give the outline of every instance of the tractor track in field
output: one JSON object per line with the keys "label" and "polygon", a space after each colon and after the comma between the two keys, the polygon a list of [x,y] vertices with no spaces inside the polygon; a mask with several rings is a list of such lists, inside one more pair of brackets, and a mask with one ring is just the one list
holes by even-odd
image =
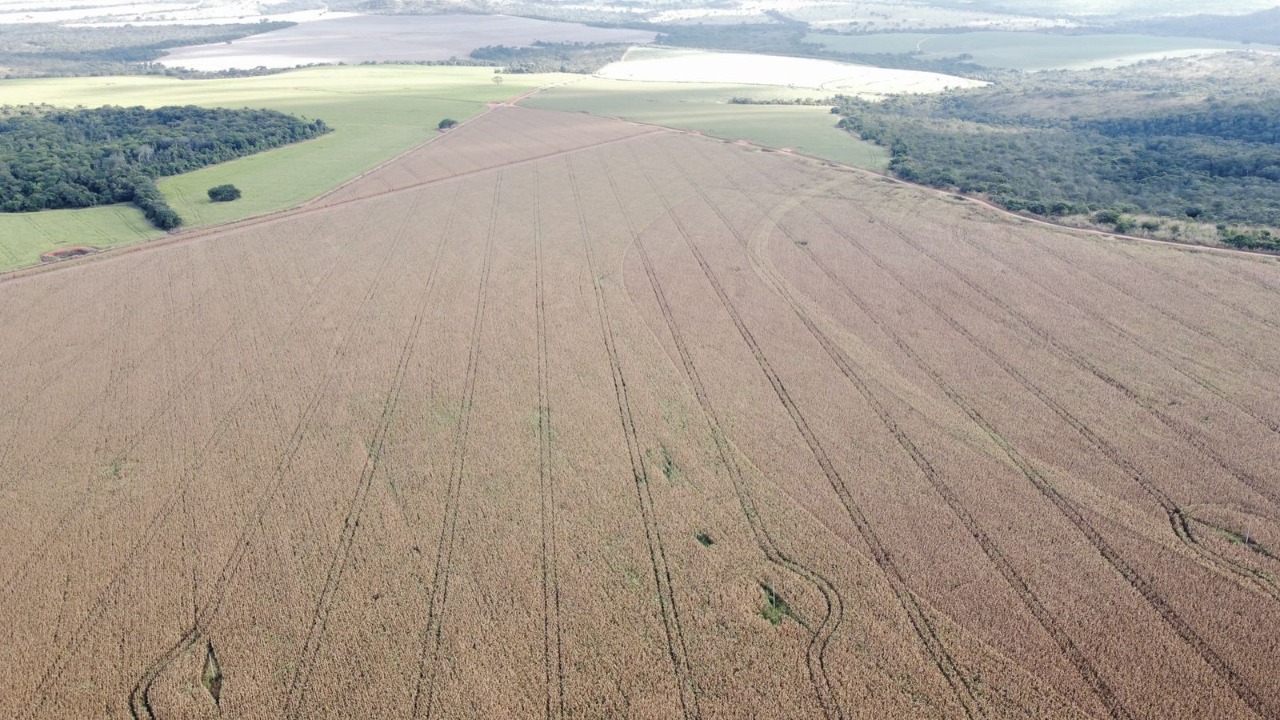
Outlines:
{"label": "tractor track in field", "polygon": [[[1280,601],[1280,588],[1275,579],[1255,568],[1217,554],[1197,541],[1190,527],[1191,516],[1174,500],[1118,449],[1035,383],[956,320],[939,305],[914,289],[905,280],[882,265],[864,248],[856,246],[874,264],[926,306],[930,308],[953,329],[1071,427],[1089,444],[1094,447],[1127,477],[1141,487],[1163,510],[1174,536],[1212,569]],[[950,396],[949,387],[937,372],[893,331],[854,291],[847,280],[833,271],[808,248],[804,248],[812,263],[842,289],[874,323],[893,339],[896,344]]]}
{"label": "tractor track in field", "polygon": [[499,172],[494,188],[484,255],[471,333],[461,406],[441,529],[432,581],[427,617],[422,636],[419,664],[413,696],[412,719],[431,718],[435,710],[437,683],[449,583],[452,572],[452,555],[455,542],[459,497],[465,469],[471,412],[481,349],[481,338],[487,302],[488,285],[497,230],[498,207],[502,188],[503,175]]}
{"label": "tractor track in field", "polygon": [[[230,423],[229,415],[223,417],[206,440],[197,450],[191,467],[185,470],[179,482],[145,526],[142,535],[131,547],[124,560],[115,571],[86,616],[71,634],[71,638],[59,650],[53,662],[42,676],[36,689],[37,703],[43,703],[43,689],[62,674],[68,661],[68,655],[92,629],[94,623],[107,609],[109,596],[119,589],[144,549],[154,541],[175,507],[185,499],[186,489],[200,469],[207,454],[220,442]],[[237,407],[247,398],[250,388],[246,385],[232,406]],[[309,297],[287,327],[292,330],[294,321],[311,305]],[[335,263],[330,267],[329,274],[336,270],[339,264]]]}
{"label": "tractor track in field", "polygon": [[[718,216],[721,222],[753,259],[753,264],[767,285],[782,297],[839,369],[874,411],[878,419],[972,537],[1033,617],[1077,671],[1096,697],[1107,709],[1111,717],[1119,720],[1135,717],[1123,704],[1083,651],[1079,648],[982,526],[922,451],[898,424],[856,365],[821,329],[790,290],[784,280],[769,268],[767,260],[753,249],[752,239],[743,237],[720,210],[695,183],[690,183],[706,205]],[[872,315],[859,299],[854,298],[859,307],[901,348],[955,400],[955,394],[942,381],[941,377],[907,346],[898,335]],[[762,232],[767,232],[770,226],[778,228],[790,237],[790,233],[774,215],[775,208],[766,212]],[[722,168],[722,176],[742,198],[752,201],[751,196]],[[796,243],[808,253],[808,248]]]}
{"label": "tractor track in field", "polygon": [[[1271,488],[1265,480],[1258,478],[1249,472],[1236,467],[1218,452],[1198,433],[1164,412],[1151,401],[1078,352],[1065,345],[1034,320],[1005,302],[961,272],[954,266],[914,241],[901,231],[886,224],[880,223],[905,243],[947,271],[967,287],[997,307],[1028,330],[1047,348],[1058,357],[1085,370],[1141,407],[1179,437],[1195,448],[1243,485],[1266,499],[1275,507],[1280,508],[1280,493]],[[835,224],[818,210],[811,208],[816,215],[834,230]],[[974,245],[970,240],[964,240],[968,245]]]}
{"label": "tractor track in field", "polygon": [[[50,538],[58,537],[76,517],[80,511],[84,499],[94,490],[93,476],[87,478],[76,492],[70,505],[48,529],[32,554],[5,583],[0,593],[0,598],[8,598],[15,587],[23,582],[33,566],[39,564],[51,547]],[[201,362],[192,367],[169,393],[162,403],[122,447],[111,455],[111,464],[125,461],[141,441],[152,431],[174,406],[174,401],[184,393],[203,372],[205,365]],[[75,416],[50,436],[51,444],[69,436],[72,430],[85,420],[90,411],[100,406],[105,410],[116,394],[114,390],[107,390],[95,401],[87,404],[80,409]],[[224,347],[223,341],[235,332],[235,324],[230,324],[209,346],[214,349]],[[120,380],[133,374],[139,368],[135,365],[118,377],[114,377],[118,363],[113,362],[112,380],[107,387],[117,387]],[[30,465],[38,461],[33,459],[19,468],[11,482],[0,486],[1,491],[26,472]],[[163,341],[158,340],[147,348],[148,352]]]}
{"label": "tractor track in field", "polygon": [[[342,335],[342,340],[329,354],[319,381],[284,443],[280,455],[250,518],[243,526],[203,605],[198,608],[192,624],[183,635],[147,666],[129,692],[129,709],[134,720],[157,720],[150,704],[150,689],[163,671],[185,652],[205,640],[220,612],[227,590],[263,525],[263,518],[275,502],[274,495],[284,482],[301,447],[308,428],[316,416],[321,402],[335,378],[339,360],[349,352],[354,328],[364,314],[369,303],[377,294],[385,278],[386,271],[402,238],[396,237],[388,246],[386,254],[379,263],[367,289],[361,298]],[[159,531],[165,511],[154,518],[146,542],[139,544],[139,552]],[[186,494],[174,492],[170,500],[171,505]],[[228,421],[225,417],[218,434],[225,430]],[[288,327],[291,332],[297,329],[292,321]],[[191,480],[189,475],[184,481],[184,487]],[[361,224],[372,214],[371,209]]]}
{"label": "tractor track in field", "polygon": [[[436,248],[428,277],[422,285],[420,301],[415,309],[412,324],[401,350],[390,387],[376,428],[366,447],[366,460],[344,519],[338,544],[331,556],[325,582],[308,628],[308,632],[290,681],[284,708],[284,717],[294,720],[302,715],[313,669],[327,630],[328,618],[350,561],[351,553],[374,479],[378,473],[390,430],[395,418],[409,363],[416,349],[428,303],[431,298],[440,263],[440,258],[456,213],[456,195]],[[422,199],[420,194],[407,212],[397,235],[404,235]]]}
{"label": "tractor track in field", "polygon": [[[212,352],[201,354],[202,360],[196,364],[173,385],[160,405],[123,444],[122,448],[114,451],[109,457],[111,465],[125,461],[140,442],[149,435],[175,405],[176,400],[183,397],[204,368],[204,360],[229,345],[223,342],[239,330],[234,322],[229,322],[227,328],[208,345]],[[46,540],[59,536],[78,513],[83,500],[92,490],[92,478],[87,478],[68,508],[44,535],[45,539],[36,544],[33,556],[24,562],[0,589],[0,598],[7,597],[15,584],[21,582],[33,565],[40,562],[52,544]],[[90,411],[99,407],[106,408],[122,381],[138,372],[140,368],[136,362],[129,361],[127,370],[116,372],[122,362],[114,358],[111,363],[111,378],[102,396],[80,408],[75,416],[56,431],[49,435],[50,442],[56,442],[71,435],[73,429],[83,422]],[[172,339],[173,332],[166,332],[132,357],[143,357],[149,355],[159,346]],[[211,286],[192,305],[200,303],[217,288]],[[108,452],[105,438],[98,449],[103,456]],[[21,475],[34,460],[21,466],[15,476]],[[9,485],[0,483],[0,491]]]}
{"label": "tractor track in field", "polygon": [[497,172],[558,157],[576,154],[657,134],[675,132],[669,129],[655,127],[651,131],[489,166],[371,194],[328,203],[321,202],[339,188],[292,208],[218,225],[179,232],[157,239],[105,250],[101,252],[55,263],[40,265],[0,272],[0,285],[27,280],[52,272],[64,272],[78,269],[89,263],[106,263],[141,252],[188,244],[226,233],[246,229],[272,225],[296,218],[324,214],[336,208],[382,199],[419,190],[426,187],[465,179],[491,172]]}
{"label": "tractor track in field", "polygon": [[[1222,659],[1173,608],[1153,586],[1112,547],[1078,507],[1059,492],[1016,447],[1009,443],[989,421],[970,404],[958,395],[953,399],[1005,454],[1032,486],[1040,492],[1081,534],[1108,564],[1138,593],[1185,645],[1195,652],[1232,691],[1240,701],[1261,717],[1269,718],[1277,716],[1251,685]],[[810,207],[811,213],[839,236],[856,245],[860,245],[847,233],[840,231],[834,223],[818,210]],[[903,234],[895,231],[895,235],[920,252],[931,257]],[[991,296],[989,300],[1006,312],[1014,315],[1016,311]],[[952,267],[935,258],[944,267]]]}
{"label": "tractor track in field", "polygon": [[[10,367],[23,357],[32,346],[59,331],[60,327],[57,323],[49,323],[39,332],[20,345],[6,347],[7,354],[0,358],[0,367]],[[117,289],[113,283],[103,283],[84,305],[96,308],[102,299],[110,292]],[[97,347],[99,342],[111,332],[112,328],[107,327],[82,349],[69,363]],[[56,292],[44,298],[42,304],[50,304],[53,299],[58,298],[61,294],[78,287],[73,283],[66,283]],[[153,257],[144,262],[135,271],[144,269],[147,264],[156,262]],[[9,415],[7,411],[0,414],[0,421]],[[0,273],[0,279],[4,275]]]}
{"label": "tractor track in field", "polygon": [[[661,131],[625,137],[478,170],[413,186],[324,206],[306,206],[215,227],[196,230],[162,241],[122,247],[118,251],[87,256],[98,262],[108,262],[129,253],[194,242],[207,237],[248,227],[272,224],[300,216],[318,216],[337,206],[362,203],[420,189],[424,187],[491,172],[500,172],[507,167],[522,165],[553,157],[570,155],[605,145],[624,142]],[[200,625],[207,624],[216,615],[226,588],[226,573],[235,571],[250,545],[265,508],[260,505],[259,518],[247,526],[213,588],[219,596],[197,616],[195,625],[145,671],[130,693],[130,709],[134,718],[152,718],[145,693],[166,666],[201,639]],[[91,621],[106,611],[106,596],[116,592],[142,549],[153,542],[169,513],[186,492],[180,488],[165,500],[160,511],[147,525],[143,535],[105,589],[84,622],[79,626],[38,681],[34,692],[36,700],[24,717],[28,717],[43,705],[45,689],[65,671],[70,651],[91,629]],[[315,412],[315,406],[326,390],[332,377],[333,360],[347,348],[346,342],[331,356],[324,383],[304,412],[272,481],[265,497],[279,485],[285,470],[298,450],[303,429]],[[19,281],[50,271],[69,271],[79,266],[80,262],[65,262],[0,275],[0,283]],[[220,441],[228,427],[225,419],[198,454],[202,455]],[[189,484],[201,463],[197,462],[180,483],[184,487]],[[380,281],[385,263],[370,293],[361,303],[362,308]]]}
{"label": "tractor track in field", "polygon": [[636,163],[677,227],[685,245],[689,248],[709,283],[790,417],[843,506],[903,609],[920,643],[953,692],[956,700],[968,718],[985,717],[986,713],[960,667],[940,639],[931,619],[911,590],[892,556],[849,491],[844,479],[831,461],[828,453],[809,425],[711,268],[660,191],[635,157]]}
{"label": "tractor track in field", "polygon": [[[63,371],[68,367],[74,367],[78,361],[101,350],[108,339],[117,335],[123,319],[117,318],[111,322],[104,324],[101,331],[97,334],[70,357],[63,360],[58,368],[42,367],[40,374],[41,380],[21,398],[17,399],[0,413],[0,423],[16,415],[20,417],[45,391],[65,380]],[[8,466],[7,455],[15,439],[12,433],[5,444],[4,452],[0,454],[0,467]],[[53,332],[58,326],[52,323],[49,328],[23,346],[23,351]],[[15,353],[10,361],[14,363],[21,353]],[[6,363],[0,363],[0,367],[11,367]]]}
{"label": "tractor track in field", "polygon": [[[37,398],[41,392],[58,383],[62,378],[58,371],[42,371],[43,382],[14,405],[0,412],[0,423],[12,414],[20,412]],[[119,320],[103,327],[103,330],[71,357],[63,362],[63,366],[72,366],[78,360],[100,348],[105,338],[111,337],[118,333]],[[136,353],[132,357],[145,357],[158,345],[169,337],[166,334]],[[52,325],[36,338],[28,342],[24,349],[40,339],[53,333],[57,329],[58,325]],[[147,265],[155,262],[157,258],[153,256],[145,259],[135,271],[143,270]],[[62,430],[52,433],[51,437],[58,438],[64,435],[71,426],[67,426]],[[201,299],[219,289],[212,286],[202,294]],[[138,369],[136,365],[119,377],[128,377]],[[321,224],[317,223],[310,233],[314,236]],[[102,288],[103,295],[112,286]],[[82,408],[82,412],[92,407]],[[0,462],[5,458],[0,455]],[[0,362],[0,367],[6,366]]]}
{"label": "tractor track in field", "polygon": [[[426,662],[428,643],[434,642],[429,668],[430,680],[424,716],[432,717],[437,683],[434,682],[441,646],[457,514],[457,499],[463,476],[468,418],[479,356],[479,329],[484,315],[499,189],[502,183],[502,169],[565,156],[572,177],[571,155],[605,145],[626,142],[646,135],[625,137],[403,187],[326,206],[311,205],[198,232],[193,238],[185,235],[161,242],[129,247],[105,257],[88,259],[84,262],[108,261],[127,252],[155,249],[166,245],[193,242],[223,232],[323,212],[331,208],[389,197],[388,196],[495,171],[498,175],[464,393],[464,407],[455,457],[456,476],[451,476],[452,514],[447,510],[436,561],[435,578],[423,644],[413,715],[416,717],[429,663]],[[823,654],[827,644],[841,622],[843,600],[829,581],[795,562],[777,548],[762,522],[747,480],[743,479],[733,446],[726,438],[678,329],[648,254],[625,211],[622,213],[723,463],[727,468],[743,512],[768,561],[781,566],[813,585],[827,602],[827,615],[816,631],[805,624],[813,637],[807,656],[811,680],[827,718],[845,716],[826,676]],[[846,501],[845,480],[835,468],[816,435],[811,431],[701,252],[652,178],[644,174],[854,522],[855,527],[867,542],[873,558],[889,578],[891,568],[896,573],[904,594],[898,597],[921,641],[932,656],[931,637],[943,655],[933,658],[968,716],[986,713],[955,661],[948,655],[926,612],[910,591],[886,548],[882,547],[862,511]],[[1034,463],[998,433],[995,427],[961,396],[942,384],[941,376],[896,335],[889,336],[1006,455],[1022,475],[1054,505],[1093,545],[1099,553],[1152,607],[1185,643],[1218,675],[1224,679],[1239,699],[1258,715],[1272,717],[1270,706],[1182,620],[1159,594],[1133,567],[1128,566],[1076,504],[1059,494]],[[613,337],[613,321],[610,318],[602,286],[596,277],[579,188],[573,186],[584,242],[601,319],[602,333],[614,380],[619,412],[631,460],[641,516],[656,580],[669,653],[680,686],[681,704],[686,718],[700,717],[699,693],[684,637],[634,418],[632,417],[617,347]],[[545,679],[547,684],[546,712],[549,718],[565,714],[563,650],[560,642],[559,579],[557,574],[555,478],[551,472],[551,408],[548,388],[542,233],[534,227],[537,336],[538,337],[539,424],[539,481],[542,495],[541,523],[542,522],[543,641]],[[374,442],[350,503],[337,549],[331,558],[323,592],[308,631],[301,659],[293,674],[285,714],[290,718],[303,716],[309,677],[322,643],[330,608],[332,606],[347,566],[371,485],[395,412],[408,361],[416,345],[424,309],[420,307],[402,352],[390,393],[374,434]],[[1162,507],[1177,538],[1206,563],[1279,601],[1280,591],[1273,579],[1245,564],[1218,556],[1197,542],[1191,531],[1190,517],[1118,450],[981,342],[952,317],[935,308],[950,327],[991,358],[1018,383],[1048,407],[1128,477],[1136,481]],[[1053,338],[1050,331],[981,288],[957,268],[903,237],[917,251],[942,266],[975,291],[1023,325],[1062,359],[1075,363],[1137,404],[1237,480],[1274,504],[1280,503],[1264,480],[1234,465],[1211,447],[1211,444],[1191,428],[1163,412],[1145,397],[1123,384],[1081,354]],[[180,487],[164,502],[125,561],[125,565],[104,589],[97,605],[76,629],[36,688],[35,704],[22,717],[35,716],[46,699],[43,694],[61,675],[68,661],[65,659],[93,628],[90,619],[100,617],[105,610],[105,596],[119,591],[119,582],[135,563],[142,549],[153,542],[177,502],[186,503],[186,487],[204,464],[203,456],[220,442],[226,429],[226,417],[197,451],[195,464],[180,482]],[[190,632],[149,667],[130,693],[130,708],[135,718],[154,718],[148,696],[151,686],[178,656],[206,640],[211,625],[215,623],[224,594],[258,530],[247,524],[215,586],[215,593],[204,608],[197,608]],[[924,455],[897,425],[888,409],[875,396],[874,390],[837,344],[829,339],[785,285],[783,280],[775,276],[770,284],[779,293],[834,362],[842,373],[860,392],[904,451],[950,506],[953,498],[942,491],[946,488]],[[302,435],[318,404],[326,394],[334,373],[334,361],[345,353],[346,338],[343,349],[335,350],[325,368],[326,373],[293,433],[296,440],[284,444],[286,455],[279,465],[264,498],[283,482],[287,469],[302,442]],[[1238,404],[1206,379],[1180,367],[1169,356],[1143,348],[1170,367],[1274,432],[1280,433],[1280,425]],[[129,441],[132,448],[153,430],[175,400],[205,366],[200,362],[164,398],[164,406],[144,422]],[[833,282],[836,282],[878,327],[890,332],[877,317],[871,314],[849,285],[824,266],[809,247],[800,248]],[[1095,275],[1101,281],[1181,325],[1187,330],[1215,342],[1223,342],[1211,331],[1196,327]],[[985,533],[970,516],[951,506],[965,526],[1004,575],[1005,571],[983,544]],[[115,402],[112,389],[104,390],[103,397],[81,409],[68,427],[74,428],[92,408]],[[704,201],[751,254],[751,243],[743,239],[716,206],[703,195]],[[383,269],[401,240],[397,236],[373,281],[366,303],[382,281]],[[844,239],[857,243],[811,206],[812,213]],[[1136,343],[1135,337],[1105,319],[1099,320],[1130,343]],[[110,372],[114,385],[118,370],[125,378],[137,367],[119,370],[114,362]],[[23,398],[22,406],[8,411],[21,418],[32,397]],[[613,176],[607,176],[619,207],[623,207]],[[904,598],[914,603],[923,626],[918,625]],[[1122,705],[1119,710],[1108,704],[1113,717],[1129,717]],[[1247,316],[1263,325],[1280,326],[1264,317]],[[174,342],[168,334],[156,340],[149,347]],[[65,267],[47,267],[48,271],[71,270],[80,263],[67,263]],[[34,561],[28,560],[15,578],[24,577]],[[1077,310],[1094,319],[1102,317],[1075,304]],[[364,302],[352,316],[352,324],[364,314]],[[6,458],[13,440],[0,451],[0,461]],[[1034,285],[1056,297],[1062,297],[1032,279]],[[0,283],[25,277],[0,275]],[[265,507],[257,513],[256,524],[260,526]],[[904,283],[883,266],[880,268],[901,284]],[[1223,301],[1223,305],[1245,313],[1247,311]],[[6,582],[5,592],[10,592],[15,579]],[[432,284],[422,293],[424,306]],[[790,232],[778,222],[779,229],[790,236]],[[223,339],[235,330],[230,328],[218,340]],[[963,238],[965,243],[978,247],[971,239]],[[949,670],[963,687],[957,687]],[[635,165],[645,170],[637,157]],[[872,255],[858,244],[863,254]],[[896,595],[899,589],[889,582]],[[299,316],[306,311],[306,306],[298,311]],[[876,542],[869,540],[864,528]]]}
{"label": "tractor track in field", "polygon": [[559,579],[558,531],[556,478],[552,466],[551,408],[550,400],[545,301],[545,279],[541,206],[538,199],[539,175],[534,165],[534,214],[535,291],[539,409],[539,477],[541,508],[541,565],[543,600],[543,633],[544,679],[546,685],[545,716],[548,720],[563,717],[565,713],[565,676],[563,643],[561,631],[561,597]]}
{"label": "tractor track in field", "polygon": [[[112,587],[132,565],[134,560],[143,547],[154,538],[154,533],[178,500],[202,465],[205,454],[217,445],[226,429],[226,420],[218,424],[210,435],[195,453],[192,466],[185,471],[178,485],[161,505],[161,510],[151,519],[144,534],[145,543],[134,547],[126,557],[125,564],[114,574],[108,588]],[[126,459],[131,449],[149,433],[173,404],[174,400],[182,395],[179,388],[168,393],[165,404],[155,411],[129,441],[125,449],[115,453],[114,458],[118,460]],[[85,485],[77,494],[72,503],[45,534],[46,539],[56,537],[75,519],[85,499],[92,490],[92,483],[87,480]],[[52,545],[46,541],[40,543],[35,551],[6,582],[0,597],[6,597],[11,594],[13,587],[20,583],[33,566],[41,562]],[[182,384],[184,388],[203,368],[202,362],[183,377]],[[245,399],[249,390],[247,385],[231,406],[236,408]],[[220,342],[236,328],[233,323],[228,332],[221,335],[212,347],[218,348],[226,347]],[[294,319],[305,311],[311,302],[309,297]],[[334,263],[326,274],[326,278],[337,268],[338,264]]]}
{"label": "tractor track in field", "polygon": [[[1280,433],[1280,423],[1239,402],[1210,381],[1183,366],[1184,364],[1137,338],[1101,313],[1082,306],[1051,287],[1033,279],[1019,268],[1011,265],[988,248],[964,239],[965,243],[1003,266],[1027,278],[1028,282],[1055,299],[1060,303],[1074,308],[1092,321],[1109,329],[1133,346],[1157,359],[1176,372],[1274,433]],[[1219,346],[1229,347],[1243,358],[1252,362],[1259,368],[1274,375],[1280,375],[1280,371],[1254,358],[1231,343],[1201,328],[1195,326],[1162,308],[1148,303],[1112,281],[1086,269],[1085,273],[1139,304],[1148,307],[1167,319]],[[1065,263],[1070,263],[1046,246],[1039,249]]]}
{"label": "tractor track in field", "polygon": [[[1209,329],[1193,323],[1140,296],[1087,265],[1071,265],[1070,261],[1054,250],[1051,245],[1043,244],[1035,247],[1067,265],[1081,270],[1091,277],[1188,330],[1217,344],[1231,344],[1230,339],[1221,337]],[[1191,289],[1205,301],[1225,307],[1247,318],[1251,321],[1268,327],[1274,330],[1280,330],[1280,323],[1256,314],[1250,308],[1240,305],[1204,290],[1197,284],[1182,280],[1179,289]],[[1280,370],[1253,355],[1246,350],[1232,345],[1232,349],[1259,367],[1273,374],[1280,374]],[[1126,255],[1121,255],[1130,261],[1135,261],[1149,273],[1160,274],[1139,260]],[[1109,245],[1101,245],[1108,254],[1116,255],[1117,248]]]}
{"label": "tractor track in field", "polygon": [[[1233,279],[1242,279],[1252,285],[1272,295],[1280,296],[1280,286],[1272,284],[1245,270],[1241,269],[1229,273]],[[1229,272],[1222,268],[1220,264],[1214,261],[1213,266],[1222,272]]]}
{"label": "tractor track in field", "polygon": [[[682,712],[686,720],[701,719],[699,692],[690,661],[659,525],[653,509],[653,501],[644,459],[631,410],[629,396],[613,333],[613,325],[591,247],[584,206],[570,160],[569,174],[583,244],[600,319],[602,337],[610,365],[617,408],[629,456],[635,488],[663,622],[669,656],[678,688]],[[606,173],[615,202],[621,205],[621,199],[611,174]],[[623,214],[623,219],[632,237],[636,236],[629,217]]]}
{"label": "tractor track in field", "polygon": [[[1077,432],[1085,440],[1105,456],[1112,464],[1151,496],[1165,513],[1175,537],[1212,569],[1280,601],[1280,586],[1274,577],[1248,565],[1217,554],[1197,541],[1190,527],[1191,516],[1174,500],[1118,449],[1035,383],[961,324],[941,306],[882,263],[860,243],[836,229],[825,217],[818,217],[830,230],[846,240],[877,267],[924,306],[928,307],[971,345],[982,353]],[[782,222],[782,218],[774,217],[773,224],[800,248],[812,264],[825,274],[880,330],[954,401],[963,401],[962,397],[952,389],[939,372],[919,355],[903,338],[860,297],[846,279],[824,264],[806,243],[801,243]],[[740,194],[746,195],[727,174],[726,178]]]}
{"label": "tractor track in field", "polygon": [[722,464],[728,473],[742,513],[761,552],[769,562],[794,575],[812,587],[822,596],[825,604],[824,615],[815,628],[808,622],[802,623],[811,636],[806,652],[806,664],[818,703],[826,717],[842,720],[847,717],[829,677],[825,655],[831,638],[841,625],[843,618],[844,598],[830,580],[796,560],[778,546],[761,517],[754,495],[742,473],[740,464],[689,351],[646,250],[634,234],[632,240],[639,252],[650,285],[660,306],[666,326],[674,341],[686,376],[695,395]]}

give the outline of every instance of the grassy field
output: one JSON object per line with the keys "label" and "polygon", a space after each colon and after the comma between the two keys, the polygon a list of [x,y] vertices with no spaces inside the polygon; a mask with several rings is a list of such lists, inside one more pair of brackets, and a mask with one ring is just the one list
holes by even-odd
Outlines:
{"label": "grassy field", "polygon": [[[159,186],[190,228],[224,223],[296,205],[363,172],[436,134],[437,121],[448,116],[461,121],[480,113],[490,101],[508,98],[558,78],[552,75],[504,76],[504,83],[495,85],[491,68],[395,66],[311,68],[262,77],[200,81],[150,77],[120,77],[17,80],[0,83],[5,104],[44,103],[61,106],[141,105],[148,106],[193,104],[206,106],[270,108],[297,115],[324,119],[335,131],[324,137],[162,180]],[[38,262],[39,254],[58,247],[85,244],[106,248],[157,236],[134,207],[119,207],[0,216],[0,271]],[[244,192],[241,201],[212,204],[205,193],[210,186],[232,182]]]}
{"label": "grassy field", "polygon": [[1071,35],[1017,32],[972,32],[951,34],[891,33],[848,36],[813,34],[806,36],[806,42],[822,45],[830,50],[860,53],[923,53],[924,57],[952,57],[962,54],[971,55],[974,63],[988,67],[1033,71],[1038,70],[1108,66],[1155,58],[1214,50],[1235,50],[1263,47],[1228,41],[1197,38],[1161,37],[1138,35]]}
{"label": "grassy field", "polygon": [[823,97],[821,92],[804,89],[753,85],[731,85],[645,82],[641,83],[593,78],[544,91],[522,102],[529,107],[567,111],[580,111],[697,132],[729,140],[745,140],[768,147],[788,148],[801,153],[869,169],[887,168],[888,155],[882,148],[862,141],[835,127],[837,119],[826,106],[750,105],[729,104],[730,98],[783,99]]}
{"label": "grassy field", "polygon": [[149,223],[137,207],[122,204],[77,210],[56,210],[37,213],[0,214],[0,271],[39,263],[41,254],[57,248],[84,245],[99,248],[108,248],[157,237],[164,234]]}

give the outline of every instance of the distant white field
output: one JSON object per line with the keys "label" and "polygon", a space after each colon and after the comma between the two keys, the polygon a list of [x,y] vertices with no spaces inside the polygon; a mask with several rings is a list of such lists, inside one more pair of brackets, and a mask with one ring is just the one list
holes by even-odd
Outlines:
{"label": "distant white field", "polygon": [[224,24],[256,22],[262,20],[302,22],[348,16],[352,13],[329,12],[324,8],[289,10],[293,4],[286,0],[175,0],[171,2],[140,0],[132,2],[117,0],[0,0],[0,24],[45,23],[57,22],[76,25],[117,26],[128,24],[139,26],[179,24]]}
{"label": "distant white field", "polygon": [[952,88],[977,87],[986,83],[970,79],[936,73],[880,68],[825,60],[764,55],[661,48],[633,48],[621,61],[605,66],[597,75],[603,78],[634,81],[711,83],[779,86],[811,89],[851,95],[876,96],[904,93],[930,93]]}

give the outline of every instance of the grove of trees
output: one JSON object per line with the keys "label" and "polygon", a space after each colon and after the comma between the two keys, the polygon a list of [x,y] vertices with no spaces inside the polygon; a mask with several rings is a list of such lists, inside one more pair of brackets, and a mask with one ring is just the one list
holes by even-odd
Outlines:
{"label": "grove of trees", "polygon": [[608,64],[620,60],[631,44],[619,43],[565,42],[561,43],[536,42],[532,45],[515,47],[502,45],[481,47],[474,50],[468,55],[471,59],[503,66],[506,72],[512,74],[555,72],[587,74],[593,73]]}
{"label": "grove of trees", "polygon": [[182,219],[168,205],[155,184],[156,178],[178,174],[324,134],[330,130],[322,120],[306,120],[269,110],[206,109],[193,106],[148,109],[142,107],[63,110],[42,106],[0,108],[0,211],[16,212],[83,207],[129,201],[139,206],[154,225],[165,230],[178,226]]}
{"label": "grove of trees", "polygon": [[1047,216],[1075,215],[1109,209],[1206,222],[1280,226],[1280,92],[1265,82],[1267,74],[1280,77],[1280,61],[1251,59],[1246,69],[1265,72],[1253,83],[1225,72],[1211,88],[1178,77],[1183,61],[1118,71],[1035,73],[976,89],[933,95],[899,96],[875,103],[848,97],[836,98],[841,127],[891,150],[891,172],[904,179],[944,189],[980,194],[1009,209]]}

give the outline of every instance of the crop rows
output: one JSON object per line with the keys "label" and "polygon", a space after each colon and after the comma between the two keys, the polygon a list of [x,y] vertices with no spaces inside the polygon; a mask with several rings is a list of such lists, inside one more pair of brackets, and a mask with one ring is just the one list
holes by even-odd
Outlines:
{"label": "crop rows", "polygon": [[1275,473],[1278,394],[1264,384],[1280,363],[1280,277],[1271,263],[1080,238],[1018,224],[966,203],[792,156],[577,114],[500,107],[302,209],[0,282],[0,333],[10,381],[0,385],[0,568],[0,715],[15,717],[675,717],[1276,718],[1280,685],[1266,661],[1280,642],[1280,477]]}

